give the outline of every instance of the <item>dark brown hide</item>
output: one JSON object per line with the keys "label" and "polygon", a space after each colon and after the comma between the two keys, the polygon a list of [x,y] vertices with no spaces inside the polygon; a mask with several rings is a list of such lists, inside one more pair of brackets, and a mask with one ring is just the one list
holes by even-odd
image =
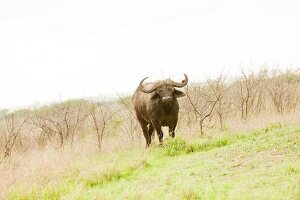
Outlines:
{"label": "dark brown hide", "polygon": [[142,80],[139,86],[134,93],[133,98],[133,103],[137,118],[141,126],[144,136],[146,140],[146,144],[148,147],[151,143],[152,133],[156,130],[161,145],[163,141],[163,133],[161,127],[165,126],[169,127],[169,134],[171,137],[175,137],[175,129],[177,124],[178,118],[179,105],[177,99],[177,98],[185,96],[185,94],[174,87],[184,87],[188,83],[188,78],[185,73],[185,79],[180,83],[175,82],[169,79],[161,81],[157,81],[153,83],[142,83],[146,78]]}

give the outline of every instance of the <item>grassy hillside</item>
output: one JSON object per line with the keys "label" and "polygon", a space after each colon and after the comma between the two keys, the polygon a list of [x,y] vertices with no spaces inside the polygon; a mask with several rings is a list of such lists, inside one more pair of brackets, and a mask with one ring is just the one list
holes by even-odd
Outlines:
{"label": "grassy hillside", "polygon": [[47,173],[47,171],[35,172],[34,176],[39,184],[27,186],[23,184],[15,187],[14,191],[9,194],[9,199],[300,199],[300,126],[284,127],[273,125],[265,129],[252,131],[246,134],[220,134],[212,138],[200,139],[196,141],[187,141],[181,138],[167,140],[163,147],[153,146],[146,150],[134,150],[96,156],[79,160],[60,174]]}

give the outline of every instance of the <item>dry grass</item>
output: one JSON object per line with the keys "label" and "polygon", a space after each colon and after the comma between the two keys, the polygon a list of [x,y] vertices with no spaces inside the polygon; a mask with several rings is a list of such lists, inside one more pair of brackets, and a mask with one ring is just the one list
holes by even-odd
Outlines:
{"label": "dry grass", "polygon": [[197,141],[189,142],[179,137],[166,141],[164,146],[159,148],[155,146],[145,150],[133,150],[99,156],[80,158],[76,164],[75,160],[65,169],[65,173],[60,172],[56,174],[44,174],[50,179],[47,184],[38,186],[26,185],[24,191],[16,189],[14,193],[8,196],[13,199],[92,199],[96,198],[107,199],[192,199],[296,199],[299,192],[299,172],[300,168],[299,157],[299,125],[289,127],[279,128],[270,126],[268,134],[263,130],[252,131],[247,134],[225,135],[209,139],[198,139]]}
{"label": "dry grass", "polygon": [[[0,198],[5,199],[7,194],[19,187],[20,189],[33,188],[36,186],[46,185],[50,182],[55,185],[55,180],[64,175],[66,170],[73,168],[79,161],[83,163],[85,159],[102,154],[108,154],[118,152],[127,151],[131,149],[144,149],[144,141],[142,137],[125,142],[119,137],[111,137],[104,140],[103,147],[103,151],[100,153],[95,145],[90,141],[77,140],[74,144],[65,146],[62,150],[58,151],[52,146],[49,145],[42,149],[37,149],[23,153],[15,154],[11,158],[4,161],[0,166]],[[246,132],[250,130],[266,127],[273,123],[279,123],[282,125],[290,125],[299,123],[300,113],[291,113],[284,116],[274,115],[261,116],[259,117],[250,119],[246,122],[239,122],[239,120],[231,119],[227,121],[229,128],[226,132],[229,134],[236,132]],[[201,137],[197,129],[195,124],[193,127],[185,128],[181,127],[178,131],[178,135],[190,140]],[[211,130],[201,138],[210,138],[221,133]]]}
{"label": "dry grass", "polygon": [[79,162],[82,162],[86,159],[96,156],[135,149],[144,148],[143,141],[138,138],[135,140],[125,141],[117,137],[110,137],[105,140],[103,144],[103,150],[99,152],[96,145],[91,141],[78,140],[71,145],[66,145],[62,150],[58,150],[53,146],[49,145],[43,148],[38,148],[22,153],[15,154],[8,159],[4,160],[4,162],[0,164],[0,199],[5,199],[6,195],[17,188],[21,190],[26,190],[26,188],[33,188],[37,186],[47,185],[50,181],[54,185],[56,179],[64,175],[66,171]]}
{"label": "dry grass", "polygon": [[227,121],[227,124],[230,130],[237,132],[246,132],[255,129],[259,129],[264,128],[268,126],[272,123],[279,123],[282,125],[291,125],[299,123],[300,116],[300,112],[296,112],[292,113],[288,113],[284,115],[280,115],[275,113],[263,114],[260,115],[256,117],[251,117],[247,122],[243,122],[232,118]]}
{"label": "dry grass", "polygon": [[34,187],[40,185],[44,185],[60,176],[62,172],[68,168],[78,160],[81,160],[87,156],[91,155],[90,148],[87,148],[87,146],[83,147],[83,145],[78,144],[77,148],[73,148],[67,149],[67,148],[60,152],[51,147],[46,148],[42,150],[36,150],[22,154],[14,156],[0,165],[0,181],[0,197],[3,198],[10,192],[12,188],[24,188],[23,186],[29,187]]}

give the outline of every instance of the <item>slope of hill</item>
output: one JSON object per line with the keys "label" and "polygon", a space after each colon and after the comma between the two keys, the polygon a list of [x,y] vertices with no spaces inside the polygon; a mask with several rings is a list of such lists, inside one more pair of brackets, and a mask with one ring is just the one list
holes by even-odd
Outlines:
{"label": "slope of hill", "polygon": [[167,140],[163,147],[154,146],[146,150],[135,150],[97,156],[80,160],[70,168],[66,170],[59,176],[42,172],[36,177],[41,180],[41,184],[34,186],[28,186],[22,185],[15,188],[15,192],[10,193],[9,199],[299,199],[300,195],[300,126],[282,127],[274,125],[262,130],[256,130],[246,134],[223,134],[210,139],[199,139],[199,141],[187,141],[181,138]]}

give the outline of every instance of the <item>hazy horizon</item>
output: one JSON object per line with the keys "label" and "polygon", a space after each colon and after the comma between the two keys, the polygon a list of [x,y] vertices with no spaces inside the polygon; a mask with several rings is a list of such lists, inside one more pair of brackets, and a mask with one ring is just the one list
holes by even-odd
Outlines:
{"label": "hazy horizon", "polygon": [[246,1],[230,0],[225,2],[216,0],[190,1],[179,1],[163,0],[145,1],[129,0],[100,1],[92,0],[84,1],[56,0],[49,2],[45,0],[24,0],[0,1],[0,65],[1,69],[0,88],[0,109],[22,107],[40,102],[50,102],[74,98],[94,97],[119,93],[128,93],[134,90],[141,79],[149,75],[152,81],[159,78],[170,77],[180,81],[183,77],[183,73],[187,73],[191,81],[197,81],[207,77],[212,77],[222,72],[232,76],[237,75],[240,67],[249,68],[256,70],[264,65],[274,68],[300,68],[299,43],[300,28],[298,24],[300,20],[300,2],[295,0],[262,0]]}

